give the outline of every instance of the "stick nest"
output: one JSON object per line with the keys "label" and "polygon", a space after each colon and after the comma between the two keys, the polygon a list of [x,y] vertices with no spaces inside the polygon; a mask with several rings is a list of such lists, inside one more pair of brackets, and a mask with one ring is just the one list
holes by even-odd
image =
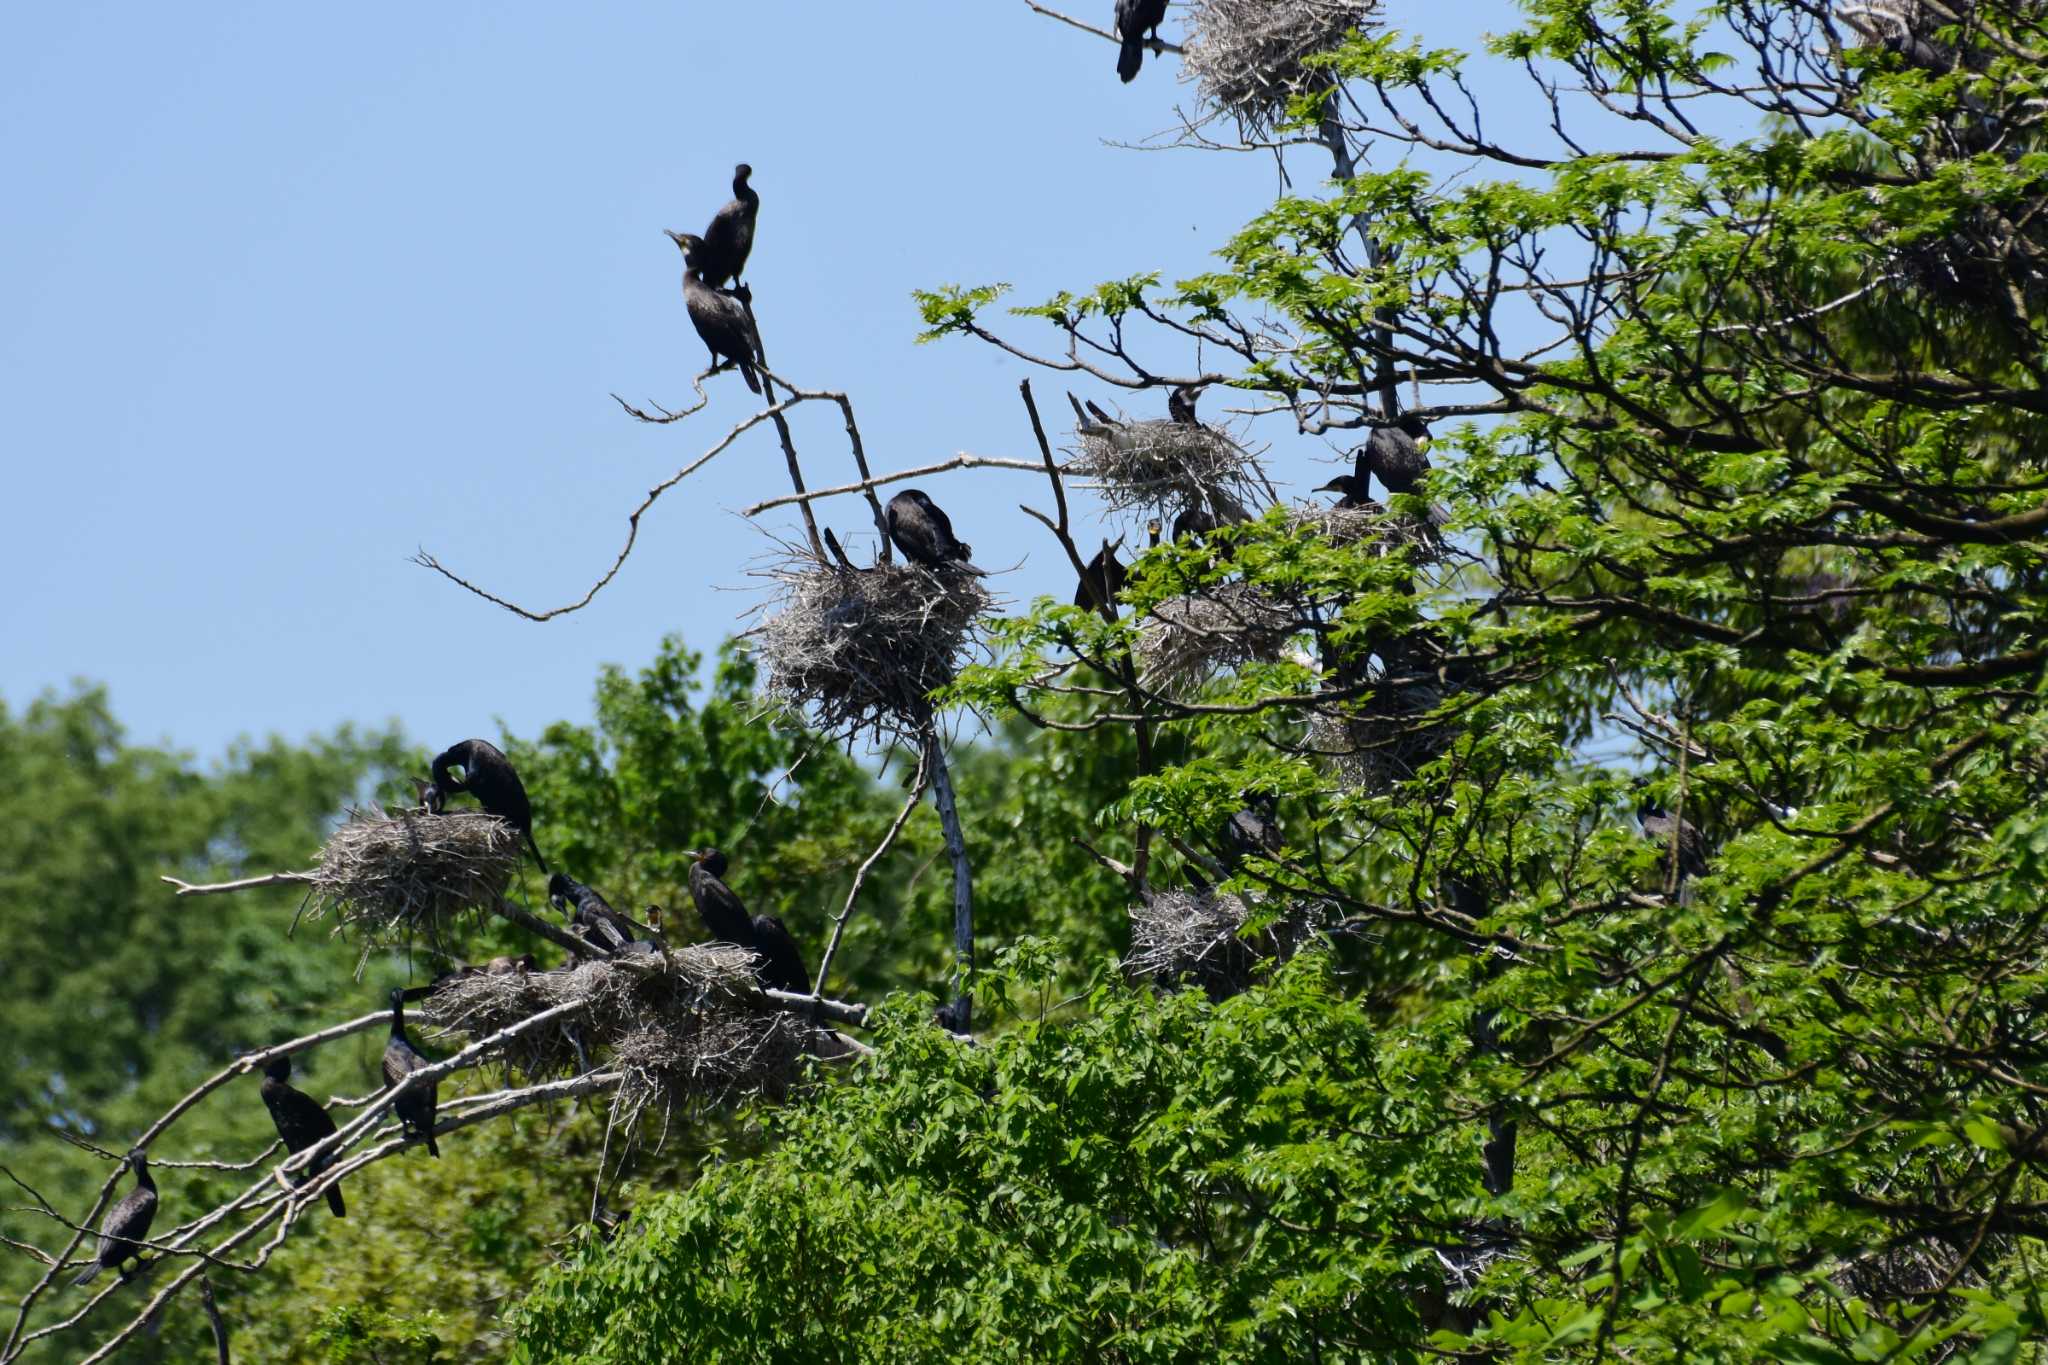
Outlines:
{"label": "stick nest", "polygon": [[1278,917],[1247,939],[1240,934],[1251,912],[1242,896],[1226,892],[1152,891],[1130,907],[1131,947],[1123,962],[1126,975],[1168,989],[1197,984],[1215,1001],[1246,990],[1259,962],[1290,958],[1317,930],[1309,909],[1291,904]]}
{"label": "stick nest", "polygon": [[367,810],[355,809],[324,846],[310,892],[314,919],[333,911],[341,928],[359,928],[376,941],[410,941],[419,937],[438,948],[443,930],[465,914],[478,917],[496,903],[519,870],[523,849],[520,832],[495,816],[472,812],[441,814],[406,812],[392,818],[374,804]]}
{"label": "stick nest", "polygon": [[1206,425],[1189,425],[1167,420],[1135,420],[1078,428],[1071,470],[1113,510],[1158,513],[1165,519],[1186,508],[1204,508],[1223,523],[1247,520],[1247,506],[1257,504],[1266,479],[1254,456],[1225,432]]}
{"label": "stick nest", "polygon": [[1159,603],[1141,627],[1136,648],[1142,671],[1141,681],[1148,689],[1182,691],[1199,685],[1219,670],[1254,661],[1273,661],[1298,627],[1294,611],[1247,583],[1231,582]]}
{"label": "stick nest", "polygon": [[480,1040],[548,1008],[574,1003],[579,1009],[506,1043],[503,1058],[509,1069],[533,1082],[576,1073],[608,1060],[624,1073],[618,1112],[634,1117],[652,1106],[665,1114],[690,1103],[716,1103],[751,1094],[782,1095],[794,1079],[810,1026],[793,1015],[755,1006],[752,951],[723,944],[706,944],[606,961],[590,961],[546,971],[462,974],[441,981],[421,1009],[427,1020],[444,1030]]}
{"label": "stick nest", "polygon": [[1326,762],[1342,789],[1353,791],[1380,791],[1413,777],[1418,769],[1443,754],[1456,736],[1454,727],[1446,722],[1426,723],[1418,719],[1442,700],[1434,686],[1421,684],[1402,689],[1403,699],[1385,709],[1352,714],[1316,713],[1308,724],[1304,748]]}
{"label": "stick nest", "polygon": [[952,682],[971,640],[974,621],[992,607],[994,601],[976,578],[962,573],[938,573],[913,564],[890,562],[851,572],[800,553],[767,573],[779,583],[780,601],[752,635],[752,649],[768,668],[767,696],[787,710],[804,714],[813,727],[835,738],[917,729],[929,711],[928,694]]}
{"label": "stick nest", "polygon": [[1232,115],[1246,133],[1257,136],[1268,133],[1286,118],[1290,101],[1297,95],[1329,88],[1333,81],[1328,71],[1306,65],[1307,58],[1332,50],[1367,23],[1378,8],[1377,0],[1193,0],[1187,19],[1187,37],[1183,45],[1182,79],[1194,81],[1204,103]]}

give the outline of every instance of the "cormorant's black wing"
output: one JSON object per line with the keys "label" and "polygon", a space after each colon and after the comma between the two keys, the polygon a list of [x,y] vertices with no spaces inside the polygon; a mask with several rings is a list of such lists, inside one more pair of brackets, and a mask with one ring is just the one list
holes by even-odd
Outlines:
{"label": "cormorant's black wing", "polygon": [[799,949],[793,937],[778,916],[763,914],[753,917],[751,924],[757,958],[757,977],[763,986],[799,994],[809,994],[811,983]]}
{"label": "cormorant's black wing", "polygon": [[701,921],[715,940],[742,946],[750,946],[752,924],[743,902],[722,880],[698,864],[693,864],[689,876],[689,890]]}

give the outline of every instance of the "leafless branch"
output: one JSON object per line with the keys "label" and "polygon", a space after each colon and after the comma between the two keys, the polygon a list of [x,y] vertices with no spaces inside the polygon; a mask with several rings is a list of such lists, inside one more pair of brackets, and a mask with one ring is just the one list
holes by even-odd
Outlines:
{"label": "leafless branch", "polygon": [[744,515],[751,517],[780,506],[858,492],[867,492],[872,496],[872,489],[925,475],[967,468],[1001,468],[1037,472],[1041,467],[1036,463],[1008,458],[979,456],[963,453],[951,459],[934,464],[897,471],[877,477],[865,477],[861,481],[801,494],[784,495],[754,504],[744,509]]}

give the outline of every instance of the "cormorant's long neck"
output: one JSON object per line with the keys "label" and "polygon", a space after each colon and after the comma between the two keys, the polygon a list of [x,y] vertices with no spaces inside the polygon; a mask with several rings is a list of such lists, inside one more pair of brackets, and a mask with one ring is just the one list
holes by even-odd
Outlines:
{"label": "cormorant's long neck", "polygon": [[394,1000],[392,1007],[391,1038],[404,1040],[404,1025],[402,1000]]}
{"label": "cormorant's long neck", "polygon": [[156,1191],[156,1185],[148,1169],[146,1160],[140,1160],[135,1164],[134,1169],[138,1187],[152,1191]]}

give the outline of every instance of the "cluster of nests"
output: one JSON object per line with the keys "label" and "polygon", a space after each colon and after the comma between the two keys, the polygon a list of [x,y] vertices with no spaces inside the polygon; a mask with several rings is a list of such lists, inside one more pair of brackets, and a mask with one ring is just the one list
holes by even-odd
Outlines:
{"label": "cluster of nests", "polygon": [[938,571],[910,562],[882,561],[865,570],[827,564],[807,553],[797,553],[768,573],[779,585],[778,604],[749,636],[751,648],[767,667],[767,696],[790,712],[803,714],[814,728],[835,738],[917,732],[929,719],[928,695],[952,681],[972,640],[973,624],[993,606],[990,594],[970,574]]}
{"label": "cluster of nests", "polygon": [[1330,87],[1333,78],[1312,59],[1332,50],[1368,24],[1379,7],[1378,0],[1193,0],[1187,19],[1187,36],[1183,46],[1183,79],[1193,80],[1204,103],[1235,118],[1247,135],[1261,138],[1285,121],[1294,98]]}
{"label": "cluster of nests", "polygon": [[[798,1073],[801,1060],[829,1037],[804,1020],[759,1002],[752,950],[716,942],[533,970],[531,960],[503,960],[488,970],[465,970],[439,979],[422,1008],[430,1022],[475,1041],[556,1005],[579,1005],[556,1022],[512,1039],[503,1058],[509,1069],[534,1081],[575,1074],[607,1061],[623,1073],[618,1112],[633,1119],[651,1107],[665,1115],[688,1102],[722,1102],[744,1094],[782,1095]],[[384,812],[358,809],[327,843],[309,889],[315,917],[331,914],[371,944],[424,944],[445,953],[448,930],[495,907],[520,869],[524,837],[508,821],[483,813]]]}

